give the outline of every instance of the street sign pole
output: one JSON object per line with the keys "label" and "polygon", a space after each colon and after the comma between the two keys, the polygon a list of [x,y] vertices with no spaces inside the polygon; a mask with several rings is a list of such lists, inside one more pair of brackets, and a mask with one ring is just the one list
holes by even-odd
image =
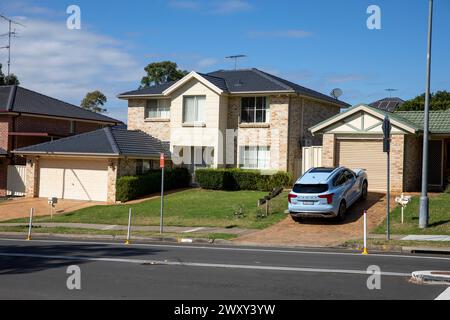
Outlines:
{"label": "street sign pole", "polygon": [[165,157],[163,153],[162,153],[160,157],[160,167],[162,171],[161,172],[161,199],[160,218],[160,234],[163,234],[164,232],[163,222],[164,206],[164,175],[165,161]]}
{"label": "street sign pole", "polygon": [[384,141],[383,142],[383,150],[387,155],[387,194],[386,217],[386,232],[387,240],[390,241],[390,153],[391,145],[390,147],[391,142],[390,140],[392,127],[390,121],[389,116],[386,115],[383,124]]}
{"label": "street sign pole", "polygon": [[428,227],[429,223],[429,206],[428,187],[428,183],[429,141],[429,114],[431,77],[431,60],[432,38],[433,7],[433,0],[429,0],[429,11],[428,34],[427,61],[427,70],[426,91],[425,96],[424,119],[423,153],[422,170],[422,190],[420,199],[419,224],[419,228],[424,229]]}

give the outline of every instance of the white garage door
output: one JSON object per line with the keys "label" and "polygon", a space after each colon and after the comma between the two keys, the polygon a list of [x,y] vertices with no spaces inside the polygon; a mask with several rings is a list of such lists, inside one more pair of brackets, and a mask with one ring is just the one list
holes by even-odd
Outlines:
{"label": "white garage door", "polygon": [[107,167],[107,162],[103,160],[72,160],[66,159],[62,160],[46,159],[41,159],[40,164],[39,197],[56,197],[60,199],[85,200],[90,201],[107,201],[108,174]]}
{"label": "white garage door", "polygon": [[383,153],[383,142],[380,140],[338,140],[337,145],[337,161],[339,166],[344,166],[353,169],[361,168],[367,170],[369,185],[369,189],[373,191],[387,191],[387,157],[385,153]]}

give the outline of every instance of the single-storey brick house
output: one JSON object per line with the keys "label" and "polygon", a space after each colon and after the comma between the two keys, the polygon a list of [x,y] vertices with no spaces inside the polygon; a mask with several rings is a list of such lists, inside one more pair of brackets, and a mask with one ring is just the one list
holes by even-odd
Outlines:
{"label": "single-storey brick house", "polygon": [[[369,189],[373,191],[387,191],[387,156],[383,151],[383,142],[382,123],[386,115],[390,118],[392,124],[391,153],[391,188],[393,192],[411,192],[420,190],[421,180],[423,129],[424,112],[420,111],[408,111],[388,112],[362,104],[351,108],[345,112],[330,118],[310,129],[313,135],[323,135],[323,143],[322,166],[346,166],[350,168],[362,168],[367,170],[369,181]],[[441,191],[446,185],[450,170],[450,111],[431,111],[430,115],[429,186]]]}
{"label": "single-storey brick house", "polygon": [[60,199],[69,199],[106,202],[114,203],[116,199],[116,182],[119,177],[142,173],[158,167],[161,153],[165,154],[167,160],[170,160],[169,147],[160,141],[140,131],[132,131],[117,127],[106,127],[102,129],[62,139],[19,149],[13,152],[27,157],[26,172],[26,197],[56,197]]}

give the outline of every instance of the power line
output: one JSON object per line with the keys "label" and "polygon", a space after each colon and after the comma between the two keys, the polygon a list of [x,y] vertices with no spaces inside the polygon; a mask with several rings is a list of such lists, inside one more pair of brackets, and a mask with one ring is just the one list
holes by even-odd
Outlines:
{"label": "power line", "polygon": [[1,18],[7,21],[8,25],[8,32],[4,34],[1,34],[0,37],[5,36],[9,37],[8,38],[8,45],[6,46],[0,47],[0,49],[7,49],[8,51],[7,73],[8,77],[10,75],[11,65],[11,41],[12,37],[16,37],[18,33],[12,28],[13,25],[17,25],[20,26],[25,27],[24,25],[5,16],[0,14],[0,18]]}

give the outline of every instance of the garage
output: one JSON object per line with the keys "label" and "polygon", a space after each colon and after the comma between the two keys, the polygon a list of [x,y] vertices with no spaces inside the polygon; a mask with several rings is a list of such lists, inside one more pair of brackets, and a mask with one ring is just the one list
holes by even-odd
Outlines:
{"label": "garage", "polygon": [[382,191],[386,190],[387,182],[387,157],[385,153],[383,153],[383,144],[382,140],[372,139],[374,140],[355,140],[357,139],[352,140],[337,140],[336,145],[336,161],[339,166],[343,166],[354,169],[359,168],[366,169],[370,183],[368,188],[372,191]]}
{"label": "garage", "polygon": [[106,160],[96,160],[50,159],[41,159],[39,173],[40,178],[39,183],[39,197],[56,197],[60,199],[66,199],[92,201],[107,201],[108,179],[108,165]]}

